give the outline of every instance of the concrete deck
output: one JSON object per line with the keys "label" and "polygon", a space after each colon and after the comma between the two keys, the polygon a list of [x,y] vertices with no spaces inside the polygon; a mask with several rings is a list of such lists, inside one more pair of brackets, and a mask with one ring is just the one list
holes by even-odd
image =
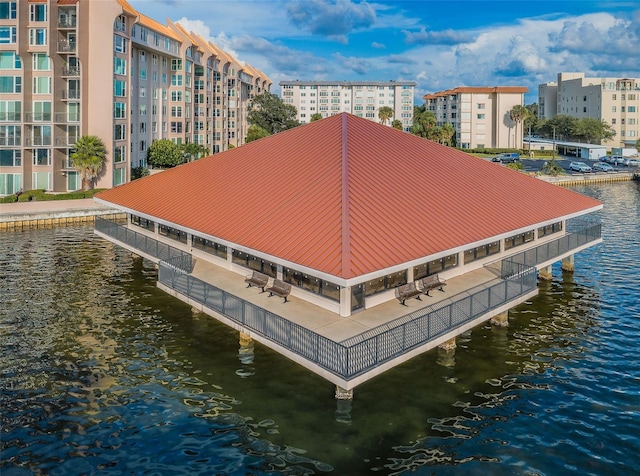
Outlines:
{"label": "concrete deck", "polygon": [[412,299],[406,301],[406,306],[402,305],[395,299],[358,312],[348,317],[343,317],[292,295],[286,304],[282,298],[275,296],[269,297],[268,293],[262,293],[260,288],[252,287],[247,289],[243,276],[216,266],[199,258],[196,262],[192,275],[249,302],[313,331],[336,342],[341,342],[413,312],[452,298],[458,294],[468,292],[471,288],[485,284],[496,279],[495,275],[485,269],[478,269],[469,273],[448,280],[443,292],[436,290],[430,291],[431,296],[422,296],[422,300]]}
{"label": "concrete deck", "polygon": [[66,217],[91,216],[114,213],[120,213],[120,210],[115,210],[104,205],[100,204],[90,198],[88,199],[62,200],[32,201],[28,202],[0,203],[0,222],[13,222],[34,220],[51,219]]}

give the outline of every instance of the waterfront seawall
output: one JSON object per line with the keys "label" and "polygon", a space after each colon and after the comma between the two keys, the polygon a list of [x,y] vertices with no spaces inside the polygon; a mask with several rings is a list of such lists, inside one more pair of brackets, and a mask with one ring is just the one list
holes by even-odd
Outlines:
{"label": "waterfront seawall", "polygon": [[562,186],[571,186],[619,182],[632,180],[634,177],[634,172],[619,172],[621,173],[601,174],[589,174],[554,176],[542,175],[537,177],[547,182]]}
{"label": "waterfront seawall", "polygon": [[0,204],[0,231],[11,230],[19,230],[33,228],[43,228],[55,226],[67,226],[82,223],[93,223],[96,216],[110,214],[121,213],[118,211],[97,203],[92,199],[79,199],[75,200],[61,200],[39,201],[7,203]]}

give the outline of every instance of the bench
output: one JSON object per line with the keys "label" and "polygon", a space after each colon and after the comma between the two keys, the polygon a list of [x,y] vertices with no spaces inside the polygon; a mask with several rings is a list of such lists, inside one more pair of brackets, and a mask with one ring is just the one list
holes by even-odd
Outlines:
{"label": "bench", "polygon": [[287,298],[290,293],[291,289],[291,285],[282,281],[278,279],[275,279],[272,285],[266,289],[270,293],[269,296],[270,297],[275,294],[276,295],[284,298],[284,303],[287,303]]}
{"label": "bench", "polygon": [[444,292],[443,288],[446,284],[445,280],[441,280],[437,274],[422,278],[420,281],[422,292],[428,296],[430,296],[429,291],[433,289],[438,289],[443,292]]}
{"label": "bench", "polygon": [[252,275],[247,276],[245,280],[247,284],[247,288],[253,285],[262,289],[262,292],[265,292],[265,286],[268,284],[269,276],[259,272],[253,271]]}
{"label": "bench", "polygon": [[420,294],[421,296],[422,292],[417,289],[415,282],[410,282],[412,283],[405,284],[395,288],[395,297],[399,300],[401,305],[405,305],[406,307],[405,301],[408,299],[415,298],[421,300]]}

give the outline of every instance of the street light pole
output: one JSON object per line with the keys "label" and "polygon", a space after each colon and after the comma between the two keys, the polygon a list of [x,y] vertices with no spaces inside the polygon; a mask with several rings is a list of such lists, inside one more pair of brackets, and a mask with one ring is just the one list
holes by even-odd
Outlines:
{"label": "street light pole", "polygon": [[555,143],[556,139],[556,128],[557,127],[553,126],[553,158],[555,161],[555,155],[556,147]]}

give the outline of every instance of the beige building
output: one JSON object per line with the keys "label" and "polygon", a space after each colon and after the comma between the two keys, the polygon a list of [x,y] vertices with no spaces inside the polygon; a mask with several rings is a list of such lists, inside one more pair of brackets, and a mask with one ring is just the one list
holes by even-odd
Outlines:
{"label": "beige building", "polygon": [[201,144],[214,153],[242,144],[246,135],[246,110],[253,95],[269,90],[271,83],[268,77],[251,66],[242,64],[213,44],[170,21],[165,26],[132,8],[126,0],[22,0],[0,2],[0,186],[0,195],[12,194],[19,190],[42,189],[57,192],[73,191],[81,187],[80,178],[68,159],[75,141],[83,135],[97,135],[107,147],[107,162],[96,186],[108,188],[129,181],[131,167],[145,166],[148,148],[155,139],[169,139],[179,144],[187,142]]}
{"label": "beige building", "polygon": [[585,77],[584,73],[558,73],[558,81],[539,85],[539,117],[549,119],[557,115],[565,115],[579,118],[594,118],[603,120],[613,127],[616,133],[615,137],[605,145],[616,147],[632,147],[640,137],[640,78],[591,78]]}
{"label": "beige building", "polygon": [[447,123],[452,124],[456,131],[456,144],[462,148],[522,148],[523,140],[523,132],[522,123],[516,124],[510,117],[510,110],[517,105],[524,106],[524,94],[529,91],[526,87],[503,86],[505,87],[460,87],[424,96],[426,109],[435,114],[437,125],[441,126]]}
{"label": "beige building", "polygon": [[392,81],[382,82],[376,81],[364,82],[342,81],[296,81],[280,81],[282,100],[287,104],[295,106],[298,112],[297,120],[302,123],[310,123],[312,115],[320,113],[324,118],[345,112],[374,121],[379,121],[378,111],[382,106],[390,107],[394,113],[392,118],[386,122],[389,126],[393,120],[400,120],[405,131],[410,130],[413,122],[413,96],[416,83],[408,81]]}

